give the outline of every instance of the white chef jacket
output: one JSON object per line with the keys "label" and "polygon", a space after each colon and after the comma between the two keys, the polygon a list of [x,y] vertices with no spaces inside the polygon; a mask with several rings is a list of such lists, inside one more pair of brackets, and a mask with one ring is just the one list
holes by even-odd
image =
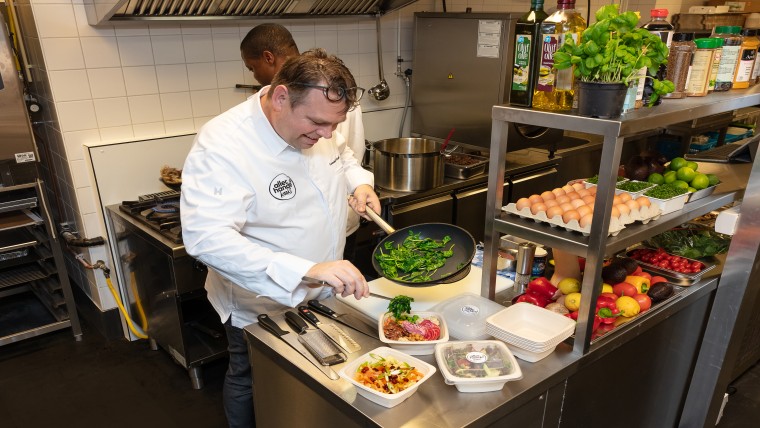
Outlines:
{"label": "white chef jacket", "polygon": [[184,164],[181,203],[183,238],[186,251],[210,267],[205,286],[209,300],[224,323],[231,317],[233,326],[241,328],[256,321],[256,316],[284,305],[294,307],[304,300],[326,296],[330,289],[312,289],[300,282],[303,275],[316,263],[341,259],[345,242],[347,194],[361,184],[373,185],[373,175],[362,168],[350,149],[339,151],[337,141],[341,136],[328,140],[323,139],[310,149],[298,151],[280,138],[262,111],[260,97],[266,93],[266,88],[254,96],[211,120],[202,127]]}
{"label": "white chef jacket", "polygon": [[[346,120],[338,125],[331,139],[336,140],[340,152],[343,152],[346,147],[350,148],[360,165],[366,149],[361,107],[357,104],[356,108],[348,112],[346,116]],[[360,222],[360,216],[348,206],[347,215],[346,235],[350,235],[358,229]],[[344,138],[338,138],[337,134],[339,134]]]}

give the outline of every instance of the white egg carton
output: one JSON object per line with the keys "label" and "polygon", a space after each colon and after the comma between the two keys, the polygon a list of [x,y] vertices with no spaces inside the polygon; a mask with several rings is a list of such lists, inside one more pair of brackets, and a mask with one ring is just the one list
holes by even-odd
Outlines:
{"label": "white egg carton", "polygon": [[[547,223],[553,227],[561,227],[569,231],[576,231],[581,233],[585,236],[590,235],[591,224],[582,228],[577,220],[572,220],[566,223],[560,216],[555,216],[551,218],[547,217],[545,212],[540,212],[536,215],[532,214],[529,208],[526,207],[521,210],[517,210],[515,203],[510,203],[501,208],[503,211],[539,222]],[[640,207],[636,210],[632,210],[629,214],[622,214],[617,218],[611,218],[608,235],[615,236],[628,224],[639,221],[645,224],[660,217],[662,213],[658,205],[653,202],[649,207]]]}

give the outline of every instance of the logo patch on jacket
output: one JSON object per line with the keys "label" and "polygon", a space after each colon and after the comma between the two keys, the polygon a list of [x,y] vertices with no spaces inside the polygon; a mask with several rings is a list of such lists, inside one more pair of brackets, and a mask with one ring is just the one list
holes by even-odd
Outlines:
{"label": "logo patch on jacket", "polygon": [[288,200],[293,198],[296,193],[296,188],[292,179],[285,174],[278,174],[270,183],[269,190],[271,195],[276,199],[281,200]]}

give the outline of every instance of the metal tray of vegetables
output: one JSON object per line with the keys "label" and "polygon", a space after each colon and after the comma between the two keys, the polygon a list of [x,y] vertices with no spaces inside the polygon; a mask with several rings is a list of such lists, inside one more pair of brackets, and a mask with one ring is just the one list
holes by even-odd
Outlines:
{"label": "metal tray of vegetables", "polygon": [[656,249],[643,246],[640,246],[629,250],[618,256],[622,258],[628,257],[637,261],[642,267],[642,268],[672,280],[672,283],[682,286],[689,286],[700,280],[705,273],[715,268],[716,264],[712,262],[707,262],[679,256],[668,253],[662,248]]}

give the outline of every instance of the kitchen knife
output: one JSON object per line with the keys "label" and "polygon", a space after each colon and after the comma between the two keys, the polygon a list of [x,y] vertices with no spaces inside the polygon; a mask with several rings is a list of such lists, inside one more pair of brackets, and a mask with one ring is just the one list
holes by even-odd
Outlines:
{"label": "kitchen knife", "polygon": [[322,365],[332,365],[341,363],[346,361],[347,357],[336,344],[332,342],[326,334],[320,330],[310,330],[305,321],[295,312],[288,310],[285,314],[286,323],[299,335],[298,339],[312,354]]}
{"label": "kitchen knife", "polygon": [[322,304],[317,300],[309,300],[308,303],[309,308],[315,311],[355,330],[373,338],[378,340],[378,330],[369,326],[359,319],[349,314],[340,314],[328,307]]}
{"label": "kitchen knife", "polygon": [[349,353],[357,352],[361,349],[360,345],[344,331],[334,324],[328,324],[320,322],[317,316],[305,306],[298,306],[298,312],[301,316],[323,332],[334,342]]}
{"label": "kitchen knife", "polygon": [[339,378],[336,372],[329,367],[321,365],[306,349],[297,339],[295,336],[280,328],[275,321],[270,318],[267,314],[261,314],[257,317],[261,327],[268,331],[285,342],[305,358],[319,369],[332,380],[338,380]]}

